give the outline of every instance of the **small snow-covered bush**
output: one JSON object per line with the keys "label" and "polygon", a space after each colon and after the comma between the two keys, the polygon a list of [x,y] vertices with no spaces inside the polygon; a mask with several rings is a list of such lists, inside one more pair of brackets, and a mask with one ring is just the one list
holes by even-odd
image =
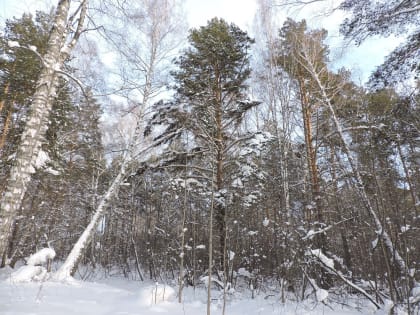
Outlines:
{"label": "small snow-covered bush", "polygon": [[55,251],[51,248],[44,248],[33,254],[27,259],[27,265],[23,266],[16,271],[11,274],[11,280],[14,282],[20,282],[41,281],[45,280],[48,272],[47,268],[40,265],[49,263],[56,255]]}
{"label": "small snow-covered bush", "polygon": [[31,255],[27,261],[27,265],[30,265],[35,266],[45,264],[50,260],[54,259],[56,255],[55,251],[51,248],[44,248],[33,254]]}

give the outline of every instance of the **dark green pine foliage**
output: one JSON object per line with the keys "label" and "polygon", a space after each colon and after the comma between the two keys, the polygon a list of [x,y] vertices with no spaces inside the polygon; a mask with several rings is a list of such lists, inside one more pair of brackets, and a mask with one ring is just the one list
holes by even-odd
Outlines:
{"label": "dark green pine foliage", "polygon": [[[31,100],[35,90],[35,83],[38,77],[41,67],[41,62],[38,56],[27,47],[36,47],[37,52],[41,55],[45,53],[51,19],[51,15],[43,12],[37,12],[35,18],[31,15],[25,14],[20,18],[15,18],[7,21],[4,30],[0,37],[0,147],[0,178],[4,179],[10,166],[11,161],[10,157],[16,149]],[[22,47],[9,47],[9,43],[17,42]],[[0,191],[2,187],[0,184]]]}
{"label": "dark green pine foliage", "polygon": [[178,101],[185,102],[190,106],[201,129],[212,130],[212,135],[216,136],[217,127],[212,119],[220,109],[224,119],[230,119],[240,118],[243,111],[248,108],[239,102],[245,100],[244,92],[246,87],[245,82],[250,77],[249,57],[248,53],[253,40],[244,32],[234,25],[214,17],[206,26],[190,31],[189,42],[192,47],[186,51],[176,62],[180,70],[172,74],[176,81],[176,88]]}
{"label": "dark green pine foliage", "polygon": [[397,84],[403,80],[414,76],[418,79],[420,72],[420,27],[420,8],[418,0],[390,0],[384,1],[362,0],[345,0],[340,5],[341,9],[351,12],[351,16],[345,19],[341,26],[340,30],[344,36],[350,39],[355,40],[356,44],[360,44],[368,37],[379,35],[387,37],[391,35],[402,36],[406,36],[406,41],[392,51],[386,58],[384,63],[377,68],[370,78],[370,85],[375,88],[382,88],[391,85]]}
{"label": "dark green pine foliage", "polygon": [[158,136],[155,140],[182,139],[181,135],[189,134],[193,136],[193,140],[189,140],[188,148],[194,148],[192,154],[200,154],[202,158],[206,160],[205,164],[208,187],[214,187],[216,200],[215,207],[215,218],[218,242],[216,250],[219,267],[224,268],[224,257],[226,230],[226,204],[227,200],[226,191],[229,185],[228,180],[228,172],[232,171],[228,166],[229,155],[233,147],[238,146],[241,135],[239,126],[246,112],[260,103],[247,100],[247,86],[246,82],[250,75],[251,71],[249,63],[249,50],[253,41],[246,33],[233,24],[229,24],[222,19],[214,18],[205,26],[191,30],[188,38],[190,46],[176,62],[179,69],[172,73],[175,80],[175,92],[174,101],[166,103],[160,102],[155,107],[155,113],[146,129],[146,135],[152,131],[153,125],[166,124],[167,128],[163,135]]}

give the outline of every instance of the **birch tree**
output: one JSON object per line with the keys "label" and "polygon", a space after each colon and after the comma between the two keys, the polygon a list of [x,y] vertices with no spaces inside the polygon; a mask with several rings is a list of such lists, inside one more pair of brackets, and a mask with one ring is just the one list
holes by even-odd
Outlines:
{"label": "birch tree", "polygon": [[[111,200],[117,196],[120,186],[125,180],[131,162],[143,156],[153,145],[147,146],[147,140],[142,138],[143,124],[144,115],[151,101],[161,90],[165,85],[163,67],[167,65],[168,56],[176,49],[179,42],[174,41],[174,35],[182,31],[181,15],[178,10],[180,3],[167,0],[143,0],[134,5],[124,2],[104,2],[103,12],[110,12],[110,24],[105,26],[104,37],[113,49],[117,48],[116,53],[126,62],[125,67],[120,68],[121,91],[124,91],[134,124],[131,136],[125,140],[125,144],[116,176],[111,181],[107,190],[100,199],[90,222],[74,246],[64,263],[55,274],[56,279],[64,280],[74,273],[81,258],[92,238]],[[127,76],[131,71],[136,76]],[[139,47],[138,42],[144,44]],[[126,121],[131,120],[126,116]]]}
{"label": "birch tree", "polygon": [[[257,44],[264,45],[260,50],[258,55],[263,57],[263,59],[255,62],[262,62],[260,69],[255,71],[255,89],[268,108],[268,117],[264,123],[269,124],[272,122],[273,128],[273,133],[277,140],[276,146],[280,156],[279,162],[281,181],[281,200],[279,207],[285,213],[287,218],[290,217],[289,173],[288,156],[291,151],[291,141],[293,109],[292,108],[292,87],[284,72],[279,71],[282,65],[276,54],[277,48],[277,26],[275,23],[275,18],[278,13],[274,5],[274,1],[268,0],[258,0],[259,9],[255,18],[255,24],[256,32],[261,35],[257,39]],[[276,218],[277,213],[273,214]]]}
{"label": "birch tree", "polygon": [[267,225],[270,221],[274,223],[267,227],[264,232],[272,231],[272,235],[267,235],[267,242],[262,242],[266,247],[272,246],[275,250],[269,251],[275,261],[276,271],[279,275],[279,279],[282,292],[281,295],[284,302],[286,278],[290,279],[294,269],[286,263],[296,250],[296,246],[290,246],[290,224],[296,223],[291,204],[297,196],[293,196],[294,187],[302,191],[301,185],[297,184],[293,171],[301,168],[293,164],[300,159],[293,159],[293,143],[292,134],[297,127],[294,123],[296,119],[295,90],[294,84],[288,77],[287,72],[282,69],[284,62],[278,56],[278,42],[277,38],[279,26],[276,22],[280,12],[274,0],[258,0],[258,10],[254,19],[254,26],[256,35],[255,55],[253,77],[253,91],[262,102],[263,109],[258,111],[258,118],[261,123],[275,138],[270,151],[270,162],[267,161],[267,171],[271,176],[265,178],[267,194],[263,205],[267,208],[264,219]]}
{"label": "birch tree", "polygon": [[[82,1],[75,11],[70,16],[70,0],[60,0],[57,6],[53,23],[48,41],[45,56],[40,56],[43,66],[37,82],[30,110],[16,155],[14,164],[11,170],[5,190],[0,205],[0,255],[2,255],[2,265],[8,264],[6,252],[11,231],[32,175],[35,171],[37,158],[48,126],[49,117],[56,92],[59,75],[64,73],[61,69],[65,60],[69,57],[71,51],[76,44],[83,30],[83,26],[87,10],[88,0]],[[35,53],[37,49],[28,47]],[[14,43],[14,46],[19,46],[19,43]]]}

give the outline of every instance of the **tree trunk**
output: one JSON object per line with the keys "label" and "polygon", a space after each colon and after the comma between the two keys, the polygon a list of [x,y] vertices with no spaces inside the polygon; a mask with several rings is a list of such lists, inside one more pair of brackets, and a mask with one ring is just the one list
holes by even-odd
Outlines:
{"label": "tree trunk", "polygon": [[12,111],[13,110],[9,109],[5,120],[2,133],[0,139],[0,153],[2,149],[3,149],[6,142],[7,136],[10,128],[10,124],[12,119]]}
{"label": "tree trunk", "polygon": [[[126,173],[129,163],[138,156],[157,145],[153,144],[139,151],[138,146],[140,142],[140,138],[143,133],[143,119],[151,98],[155,96],[158,90],[155,79],[155,70],[160,61],[159,56],[162,52],[167,53],[173,48],[166,48],[164,38],[155,35],[161,33],[173,21],[172,18],[178,17],[172,15],[173,12],[168,11],[168,5],[171,1],[164,1],[162,5],[166,8],[159,7],[159,12],[149,13],[152,15],[145,18],[152,25],[152,29],[143,30],[149,40],[147,48],[150,53],[144,60],[142,56],[137,56],[138,62],[133,64],[133,68],[138,67],[144,71],[144,81],[135,88],[143,95],[135,114],[136,124],[132,137],[129,141],[121,162],[120,170],[101,199],[90,222],[72,249],[66,260],[56,273],[55,278],[59,280],[64,280],[71,276],[75,271],[87,247],[92,240],[95,232],[110,202],[118,193],[119,188],[126,178]],[[156,278],[156,271],[153,253],[149,257],[150,278]],[[121,10],[124,16],[129,16],[125,6],[114,9]],[[118,44],[111,36],[107,39],[114,45],[121,48]],[[153,1],[149,0],[144,2],[145,6],[150,5]],[[124,57],[127,51],[119,51]],[[120,44],[123,48],[126,47],[126,43]],[[130,7],[130,11],[137,10]],[[135,18],[131,22],[136,22]],[[171,32],[175,32],[174,28]]]}
{"label": "tree trunk", "polygon": [[[415,188],[411,181],[410,174],[404,156],[402,152],[401,145],[399,139],[398,141],[397,139],[396,144],[398,151],[399,156],[403,167],[404,173],[408,186],[410,194],[412,201],[413,208],[415,216],[415,217],[419,217],[418,208],[419,207],[417,203],[416,194]],[[1,150],[1,145],[0,148]]]}
{"label": "tree trunk", "polygon": [[54,278],[58,280],[65,280],[73,275],[84,252],[87,246],[90,242],[102,218],[110,200],[116,195],[121,184],[125,177],[126,161],[124,161],[121,166],[120,170],[118,174],[114,179],[112,183],[105,194],[100,201],[95,213],[90,222],[72,249],[66,260],[56,273]]}
{"label": "tree trunk", "polygon": [[31,176],[35,171],[35,163],[45,134],[48,127],[49,116],[52,106],[52,102],[56,94],[56,90],[58,81],[57,76],[57,70],[62,67],[64,62],[63,53],[60,51],[64,48],[67,31],[67,18],[70,5],[70,0],[60,0],[57,7],[53,26],[51,30],[46,53],[44,57],[44,65],[36,85],[37,87],[33,97],[30,113],[21,137],[21,141],[17,151],[15,160],[8,179],[7,184],[0,206],[0,254],[2,258],[2,266],[8,263],[6,251],[13,224],[27,189]]}
{"label": "tree trunk", "polygon": [[[310,224],[316,221],[316,226],[322,229],[321,223],[323,223],[323,215],[320,192],[319,175],[317,161],[317,153],[313,143],[312,116],[313,112],[307,96],[307,92],[305,88],[304,78],[299,74],[298,78],[302,111],[304,126],[304,132],[307,155],[307,161],[311,185],[311,202],[314,202],[315,206],[315,211],[313,211],[312,206],[307,210],[307,218]],[[314,239],[314,242],[317,247],[325,251],[328,247],[326,245],[327,241],[324,233],[318,233]]]}
{"label": "tree trunk", "polygon": [[326,89],[319,77],[312,64],[308,63],[307,67],[318,86],[324,103],[331,114],[332,119],[341,141],[343,145],[343,151],[346,156],[351,169],[355,177],[357,192],[368,213],[371,217],[373,221],[377,235],[382,241],[388,252],[389,259],[393,261],[400,274],[407,274],[407,266],[404,260],[393,243],[390,236],[383,226],[377,213],[372,205],[367,193],[361,174],[352,155],[341,124],[338,119],[331,101],[326,92]]}
{"label": "tree trunk", "polygon": [[[211,314],[211,281],[212,277],[213,261],[213,226],[214,204],[214,186],[212,182],[212,188],[211,201],[209,217],[209,233],[208,254],[208,277],[207,298],[207,310],[206,314],[209,315]],[[214,178],[214,167],[212,164],[212,178]]]}
{"label": "tree trunk", "polygon": [[321,210],[319,194],[320,194],[319,179],[317,164],[316,151],[314,147],[313,142],[312,121],[311,123],[312,113],[311,106],[308,99],[306,90],[304,84],[304,79],[299,75],[298,81],[299,81],[300,96],[304,126],[304,135],[307,154],[307,163],[310,176],[312,198],[315,202],[316,207],[315,212],[315,218],[312,214],[312,210],[310,210],[309,216],[309,221],[313,221],[314,219],[320,222],[322,221],[322,210]]}
{"label": "tree trunk", "polygon": [[[215,74],[217,87],[215,93],[215,97],[216,103],[215,108],[216,136],[214,140],[215,141],[216,159],[216,190],[218,194],[218,199],[221,199],[221,201],[218,200],[215,205],[215,218],[219,234],[219,248],[220,270],[225,270],[226,227],[226,204],[224,198],[226,196],[222,196],[224,185],[224,157],[225,141],[223,137],[222,111],[223,112],[222,106],[223,102],[222,97],[221,76],[218,69],[216,69]],[[223,275],[226,279],[226,274]]]}

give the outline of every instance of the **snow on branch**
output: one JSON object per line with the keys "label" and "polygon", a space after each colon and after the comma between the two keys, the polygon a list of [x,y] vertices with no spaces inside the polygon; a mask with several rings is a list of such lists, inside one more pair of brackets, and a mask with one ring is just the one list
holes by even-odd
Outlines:
{"label": "snow on branch", "polygon": [[344,222],[354,219],[354,217],[346,219],[343,220],[328,226],[322,229],[315,231],[311,229],[307,233],[302,239],[303,240],[312,239],[315,235],[320,234],[322,234],[326,232],[332,228]]}
{"label": "snow on branch", "polygon": [[[381,131],[385,125],[382,124],[378,126],[364,126],[364,125],[349,127],[340,129],[343,132],[358,130],[373,130],[373,129]],[[338,133],[338,130],[334,130],[326,135],[325,138],[328,138]]]}
{"label": "snow on branch", "polygon": [[316,298],[318,302],[321,302],[325,304],[329,294],[327,290],[323,289],[318,287],[315,280],[309,277],[307,273],[303,270],[304,273],[309,282],[309,283],[312,287],[314,289]]}
{"label": "snow on branch", "polygon": [[79,80],[70,74],[66,72],[59,69],[55,69],[55,72],[70,79],[76,83],[80,88],[82,92],[82,93],[86,99],[87,100],[89,100],[89,97],[86,91],[85,90],[83,83]]}
{"label": "snow on branch", "polygon": [[316,250],[311,250],[307,251],[307,255],[310,255],[317,258],[323,268],[337,276],[338,278],[351,287],[362,294],[363,295],[379,309],[382,307],[377,303],[373,297],[362,288],[345,278],[345,276],[339,271],[334,268],[334,261],[322,253],[321,249],[314,249]]}
{"label": "snow on branch", "polygon": [[17,41],[9,40],[7,43],[7,44],[9,47],[10,48],[17,48],[21,47],[19,43]]}

